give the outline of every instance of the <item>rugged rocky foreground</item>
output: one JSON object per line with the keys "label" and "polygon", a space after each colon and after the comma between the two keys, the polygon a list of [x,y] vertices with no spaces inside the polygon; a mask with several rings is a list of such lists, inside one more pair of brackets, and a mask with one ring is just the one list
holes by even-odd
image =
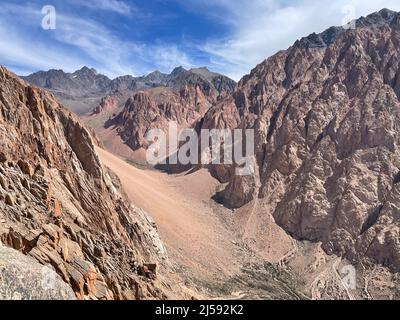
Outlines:
{"label": "rugged rocky foreground", "polygon": [[161,274],[168,268],[166,252],[158,236],[155,225],[143,211],[129,204],[121,190],[118,179],[102,165],[96,153],[89,133],[72,113],[61,107],[52,95],[40,89],[31,87],[4,68],[0,66],[0,242],[33,258],[41,264],[53,267],[65,283],[69,284],[78,299],[161,299],[167,297],[168,285]]}
{"label": "rugged rocky foreground", "polygon": [[[400,101],[399,71],[400,51],[400,14],[386,10],[357,20],[357,29],[332,28],[321,34],[313,34],[298,41],[288,50],[279,52],[259,65],[247,76],[242,79],[234,95],[209,110],[203,121],[204,127],[252,128],[256,129],[256,147],[257,169],[255,175],[246,177],[233,176],[227,167],[217,168],[216,173],[219,179],[230,182],[220,194],[221,199],[227,207],[238,208],[250,203],[256,203],[258,207],[252,218],[261,225],[267,216],[272,216],[278,224],[296,239],[320,242],[327,253],[341,255],[355,262],[367,257],[396,271],[400,271],[400,181],[399,177],[400,167]],[[253,247],[262,251],[265,247],[266,233],[258,227],[251,236]]]}

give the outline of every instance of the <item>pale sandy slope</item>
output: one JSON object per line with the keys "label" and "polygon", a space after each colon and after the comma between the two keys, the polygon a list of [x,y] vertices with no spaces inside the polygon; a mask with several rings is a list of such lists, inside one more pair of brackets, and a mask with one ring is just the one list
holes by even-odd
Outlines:
{"label": "pale sandy slope", "polygon": [[135,205],[142,208],[149,213],[158,225],[161,236],[165,242],[171,258],[183,268],[183,272],[193,273],[202,277],[216,280],[237,273],[245,258],[243,251],[238,246],[234,235],[228,226],[232,216],[232,212],[221,208],[215,210],[216,205],[210,205],[211,197],[214,193],[218,182],[211,177],[204,169],[190,175],[171,176],[154,170],[144,170],[136,168],[117,157],[106,151],[98,149],[99,154],[104,164],[118,175],[127,194]]}
{"label": "pale sandy slope", "polygon": [[[309,297],[330,299],[360,297],[364,292],[350,293],[344,290],[338,274],[338,268],[349,263],[334,256],[330,257],[323,252],[319,244],[303,243],[300,247],[276,225],[266,208],[256,200],[233,213],[218,206],[210,200],[218,184],[205,170],[188,175],[170,176],[157,171],[137,169],[119,158],[101,149],[97,149],[102,161],[119,176],[125,190],[133,203],[147,211],[157,223],[160,232],[169,252],[171,260],[181,267],[177,281],[185,280],[185,275],[204,281],[228,281],[229,275],[240,275],[240,267],[252,260],[276,262],[287,265],[297,278],[304,282],[302,290]],[[274,297],[275,292],[263,291],[270,279],[264,279],[254,271],[260,282],[260,288],[254,287],[254,280],[247,288],[244,280],[232,288],[232,298],[238,294],[250,298],[261,296]],[[257,252],[256,256],[252,255],[249,250],[243,248],[249,248]],[[378,277],[389,278],[384,273],[380,272]],[[380,292],[380,290],[370,289],[370,292]],[[372,276],[376,276],[374,268]],[[367,278],[371,276],[367,270]],[[202,292],[207,296],[208,292]]]}

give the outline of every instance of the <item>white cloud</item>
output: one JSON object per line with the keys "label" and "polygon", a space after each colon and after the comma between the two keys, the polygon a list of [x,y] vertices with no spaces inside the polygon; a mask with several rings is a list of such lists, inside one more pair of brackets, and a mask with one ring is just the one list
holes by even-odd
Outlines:
{"label": "white cloud", "polygon": [[102,10],[115,12],[122,15],[131,15],[132,12],[136,10],[133,6],[123,1],[117,0],[68,0],[71,2],[91,9],[98,10]]}
{"label": "white cloud", "polygon": [[211,55],[211,61],[219,71],[223,72],[237,80],[266,58],[280,50],[288,48],[296,40],[313,32],[320,32],[333,25],[342,25],[346,14],[343,9],[349,5],[354,7],[356,18],[384,8],[400,11],[400,1],[396,0],[335,0],[329,1],[301,0],[297,1],[289,0],[274,1],[270,0],[253,0],[249,1],[235,0],[217,0],[213,1],[199,0],[192,0],[187,6],[199,11],[199,8],[217,22],[228,25],[231,30],[231,34],[223,39],[215,37],[200,45],[199,49]]}
{"label": "white cloud", "polygon": [[88,19],[84,19],[68,16],[58,15],[57,29],[53,33],[54,39],[62,43],[78,49],[88,56],[91,60],[95,62],[100,71],[112,76],[130,73],[135,73],[134,65],[130,65],[129,56],[133,54],[139,55],[142,54],[142,46],[131,42],[122,42],[119,38],[115,36],[106,28],[94,21]]}
{"label": "white cloud", "polygon": [[61,48],[50,47],[46,44],[39,41],[32,41],[29,36],[23,36],[24,34],[17,28],[13,22],[13,18],[17,13],[30,18],[29,20],[20,20],[23,21],[35,21],[40,24],[41,15],[40,11],[31,8],[27,6],[22,7],[14,5],[4,5],[2,8],[2,15],[0,18],[0,63],[14,66],[13,71],[23,74],[37,70],[46,70],[52,68],[64,68],[69,71],[71,66],[83,66],[84,60],[73,56]]}
{"label": "white cloud", "polygon": [[8,28],[1,24],[0,25],[0,57],[1,63],[14,66],[18,66],[18,70],[14,69],[15,72],[21,72],[23,69],[23,73],[30,72],[36,70],[46,70],[52,68],[64,68],[68,71],[72,69],[68,66],[82,66],[85,61],[70,56],[67,52],[60,51],[54,52],[56,51],[51,52],[48,47],[38,43],[33,43],[27,44],[26,40],[20,38],[19,34],[12,31]]}
{"label": "white cloud", "polygon": [[[400,11],[400,0],[337,0],[316,2],[315,0],[213,0],[176,0],[190,10],[207,15],[213,22],[225,25],[229,31],[228,35],[222,38],[217,34],[202,43],[192,43],[184,39],[183,43],[142,43],[129,40],[123,40],[111,31],[100,21],[59,13],[57,17],[57,29],[53,31],[36,30],[40,24],[42,16],[39,9],[30,5],[19,5],[3,2],[0,18],[0,62],[24,71],[33,71],[54,68],[72,71],[86,65],[95,68],[111,77],[126,74],[140,75],[156,69],[166,72],[177,66],[191,67],[207,64],[203,62],[210,59],[209,67],[238,80],[266,58],[293,44],[295,40],[314,32],[320,32],[333,25],[341,25],[345,16],[342,9],[349,5],[354,6],[356,18],[384,8]],[[130,2],[118,0],[68,0],[74,2],[86,3],[86,6],[98,5],[101,9],[124,14],[136,9]]]}
{"label": "white cloud", "polygon": [[191,61],[188,55],[180,50],[176,46],[172,45],[159,45],[152,48],[154,49],[148,51],[152,53],[151,54],[150,59],[156,59],[158,66],[165,71],[169,71],[173,69],[178,66],[182,66],[186,68],[190,68],[195,66]]}
{"label": "white cloud", "polygon": [[94,21],[74,17],[60,16],[58,22],[59,27],[54,34],[56,39],[61,42],[78,48],[92,59],[97,62],[99,71],[111,76],[115,76],[127,74],[138,75],[153,71],[156,68],[164,72],[169,71],[178,65],[189,67],[194,65],[187,54],[178,49],[176,45],[160,43],[152,44],[139,43],[128,41],[122,41],[106,28]]}
{"label": "white cloud", "polygon": [[[36,35],[32,38],[26,32],[27,28],[33,29],[40,24],[42,16],[38,8],[28,6],[10,5],[5,5],[0,20],[0,63],[15,67],[14,70],[29,71],[45,70],[55,68],[70,72],[87,65],[95,68],[100,72],[112,77],[128,74],[141,75],[156,69],[166,72],[178,65],[193,66],[188,55],[178,49],[176,45],[160,43],[154,44],[137,43],[132,41],[123,41],[108,29],[96,21],[68,15],[57,13],[57,29],[49,31],[40,30],[41,35]],[[18,21],[24,21],[23,25],[15,23],[12,18],[18,14]]]}

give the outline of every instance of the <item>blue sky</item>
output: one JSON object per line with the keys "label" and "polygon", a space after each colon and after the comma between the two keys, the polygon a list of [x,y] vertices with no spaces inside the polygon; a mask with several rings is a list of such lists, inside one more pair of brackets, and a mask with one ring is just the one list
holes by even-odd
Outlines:
{"label": "blue sky", "polygon": [[[328,1],[302,0],[129,0],[38,0],[28,1],[2,0],[0,18],[0,63],[22,75],[35,71],[55,68],[71,72],[86,65],[112,77],[125,74],[140,75],[156,70],[169,73],[175,66],[194,67],[207,66],[212,70],[220,72],[238,80],[264,59],[280,50],[289,47],[295,40],[312,32],[320,32],[332,25],[342,25],[351,17],[358,17],[386,7],[400,12],[400,0],[334,0]],[[56,9],[56,30],[43,30],[41,23],[44,16],[41,11],[44,5],[53,5]]]}

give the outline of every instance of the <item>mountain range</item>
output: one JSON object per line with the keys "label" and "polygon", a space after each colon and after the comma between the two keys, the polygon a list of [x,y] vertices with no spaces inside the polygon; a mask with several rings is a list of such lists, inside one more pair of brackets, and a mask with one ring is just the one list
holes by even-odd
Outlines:
{"label": "mountain range", "polygon": [[[57,70],[36,73],[21,79],[2,67],[0,73],[0,236],[2,243],[44,265],[52,266],[66,286],[59,295],[66,296],[70,287],[78,299],[250,298],[255,299],[399,299],[400,243],[400,13],[385,9],[355,21],[355,28],[333,27],[319,34],[311,34],[262,62],[237,83],[205,68],[186,70],[180,67],[168,75],[157,72],[138,78],[126,76],[112,80],[87,67],[70,74]],[[170,175],[144,167],[145,135],[152,127],[166,130],[170,121],[193,129],[255,129],[255,172],[250,176],[235,175],[235,165],[195,166],[186,171]],[[350,286],[342,280],[346,270],[354,270],[356,286]]]}
{"label": "mountain range", "polygon": [[222,75],[211,72],[206,68],[200,68],[187,70],[182,67],[177,67],[169,74],[165,74],[158,71],[154,71],[146,76],[134,77],[129,75],[118,77],[112,80],[106,76],[98,73],[95,69],[86,67],[71,73],[66,73],[61,70],[53,70],[37,72],[22,78],[33,85],[46,89],[55,94],[60,101],[72,111],[79,115],[83,115],[91,112],[100,102],[101,98],[119,92],[128,96],[138,91],[156,87],[167,87],[171,88],[185,84],[192,85],[198,84],[202,87],[212,87],[219,91],[224,91],[231,92],[234,88],[236,84],[234,81]]}

